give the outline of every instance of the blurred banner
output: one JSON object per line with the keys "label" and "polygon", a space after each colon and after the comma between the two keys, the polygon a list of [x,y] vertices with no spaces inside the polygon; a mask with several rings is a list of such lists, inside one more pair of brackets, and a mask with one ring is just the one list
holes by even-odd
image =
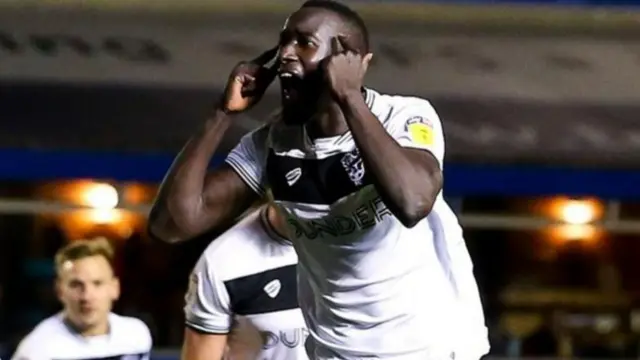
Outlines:
{"label": "blurred banner", "polygon": [[429,3],[454,4],[477,4],[484,5],[507,4],[550,5],[573,6],[622,6],[629,5],[640,6],[640,0],[445,0],[374,0],[352,0],[353,3],[386,2],[392,3],[413,2]]}
{"label": "blurred banner", "polygon": [[[269,9],[273,11],[285,7],[292,8],[304,1],[292,0],[266,0],[262,1],[256,0],[239,0],[235,1],[217,0],[184,0],[180,1],[160,0],[58,0],[54,1],[44,0],[1,0],[0,6],[43,7],[82,7],[97,8],[105,10],[114,9],[134,9],[138,8],[157,9],[166,9],[177,10],[191,8],[199,8],[205,11],[209,9],[240,9],[244,8],[249,11],[255,11],[259,9]],[[429,5],[480,5],[484,6],[503,5],[520,5],[576,7],[605,7],[636,6],[640,5],[640,0],[340,0],[354,7],[363,7],[388,3],[398,6],[406,6],[410,4]]]}
{"label": "blurred banner", "polygon": [[[341,0],[358,11],[368,23],[395,22],[419,22],[423,25],[449,27],[454,29],[476,27],[495,29],[513,28],[524,29],[530,28],[542,31],[566,30],[593,33],[602,33],[602,31],[638,30],[638,14],[631,11],[640,0],[440,0]],[[195,16],[200,18],[214,16],[225,18],[232,14],[241,15],[243,19],[235,19],[240,23],[247,23],[248,18],[253,17],[250,22],[276,17],[280,22],[303,2],[302,0],[185,0],[178,1],[164,0],[0,0],[0,9],[4,11],[18,9],[33,13],[49,13],[49,17],[56,18],[56,11],[69,12],[83,12],[94,18],[98,14],[108,13],[131,15],[160,14],[173,17]]]}
{"label": "blurred banner", "polygon": [[[469,31],[465,28],[445,29],[417,20],[420,15],[462,23],[463,11],[403,3],[394,10],[371,17],[375,61],[366,83],[382,92],[418,95],[431,99],[442,118],[447,140],[447,161],[460,163],[537,164],[614,167],[633,167],[640,163],[640,83],[634,75],[640,73],[640,31],[630,31],[639,25],[637,12],[575,13],[573,25],[581,30],[568,37],[558,19],[567,19],[571,12],[535,18],[537,9],[515,17],[466,9],[468,17],[486,15],[481,21],[500,18],[506,28]],[[213,1],[201,14],[152,15],[135,12],[57,11],[36,11],[28,7],[39,2],[25,0],[21,10],[0,11],[0,124],[0,142],[4,148],[36,149],[35,155],[6,152],[0,158],[9,174],[20,169],[10,166],[29,160],[36,171],[47,165],[46,156],[38,158],[37,152],[69,149],[155,153],[175,152],[202,121],[219,93],[232,66],[238,61],[250,59],[275,44],[286,13],[296,6],[292,2],[252,4],[263,9],[263,14],[237,14],[230,7],[216,14]],[[274,85],[263,101],[263,106],[239,121],[225,139],[221,153],[229,150],[246,131],[257,126],[279,103],[278,86]],[[555,27],[553,33],[519,28],[514,22],[528,17],[530,22]],[[87,7],[100,2],[104,7],[118,3],[87,1]],[[588,29],[601,29],[606,35],[589,33]],[[403,15],[413,16],[411,21],[398,21]],[[195,5],[198,1],[190,0],[182,4]],[[150,8],[160,3],[170,2],[148,2]],[[279,11],[267,13],[269,5]],[[72,4],[71,0],[51,3]],[[233,6],[250,2],[238,1]]]}
{"label": "blurred banner", "polygon": [[[45,150],[70,149],[153,153],[178,151],[184,142],[205,119],[213,103],[221,95],[217,89],[193,89],[173,87],[143,87],[92,85],[61,85],[30,83],[0,83],[0,144],[5,147]],[[430,97],[442,120],[447,144],[447,161],[470,163],[573,165],[590,167],[637,167],[640,162],[640,105],[603,105],[526,101],[438,96]],[[257,125],[279,104],[279,94],[270,94],[263,99],[262,106],[249,113],[247,118],[239,118],[225,138],[221,150],[223,154],[236,144],[240,136]],[[5,167],[23,162],[7,159]]]}
{"label": "blurred banner", "polygon": [[[481,99],[508,99],[557,103],[622,104],[636,104],[640,102],[640,86],[634,74],[640,72],[640,42],[635,38],[606,38],[539,36],[517,33],[497,35],[478,33],[472,35],[430,32],[415,24],[380,24],[372,23],[374,63],[367,78],[368,84],[388,92],[407,93],[425,96],[451,96]],[[0,80],[19,81],[47,81],[114,85],[202,88],[222,88],[232,65],[241,60],[248,60],[276,44],[283,18],[265,18],[257,22],[248,19],[242,23],[231,16],[206,20],[129,18],[33,13],[21,16],[2,13],[0,17]]]}

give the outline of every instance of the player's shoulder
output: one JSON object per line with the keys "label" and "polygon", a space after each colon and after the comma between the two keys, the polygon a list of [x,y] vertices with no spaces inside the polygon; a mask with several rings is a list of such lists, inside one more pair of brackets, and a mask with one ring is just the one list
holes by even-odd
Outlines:
{"label": "player's shoulder", "polygon": [[56,334],[60,334],[65,333],[66,329],[63,321],[62,314],[58,313],[47,318],[43,320],[39,323],[34,328],[25,338],[25,340],[34,341],[41,341],[44,339],[49,338]]}
{"label": "player's shoulder", "polygon": [[109,313],[109,324],[111,328],[111,350],[117,353],[128,354],[146,354],[150,352],[153,345],[153,340],[148,326],[141,320],[135,317],[119,315],[114,313]]}
{"label": "player's shoulder", "polygon": [[30,331],[20,342],[13,359],[20,360],[32,360],[40,358],[40,354],[47,353],[52,344],[58,343],[59,337],[67,333],[66,329],[62,320],[61,314],[56,314],[43,320]]}
{"label": "player's shoulder", "polygon": [[387,94],[379,92],[373,89],[367,89],[367,98],[369,101],[381,103],[393,108],[420,107],[428,107],[433,108],[432,103],[427,99],[421,97],[404,95],[392,94]]}
{"label": "player's shoulder", "polygon": [[440,121],[435,108],[429,100],[421,97],[389,94],[380,93],[372,89],[367,89],[367,100],[371,105],[375,113],[379,113],[381,118],[387,122],[392,122],[398,119],[407,120],[407,117],[421,117],[433,121]]}
{"label": "player's shoulder", "polygon": [[201,256],[195,268],[199,271],[206,271],[222,281],[224,281],[262,271],[280,264],[287,265],[296,263],[297,259],[292,246],[279,243],[269,234],[265,224],[263,224],[262,215],[263,208],[260,208],[247,216],[234,226],[212,241],[205,250]]}
{"label": "player's shoulder", "polygon": [[112,326],[114,334],[116,330],[120,337],[127,339],[127,343],[135,343],[140,349],[130,349],[133,351],[149,351],[152,346],[152,338],[151,333],[147,325],[143,321],[138,318],[111,313],[109,316],[110,325]]}
{"label": "player's shoulder", "polygon": [[272,128],[273,124],[272,122],[268,122],[264,124],[255,129],[250,132],[251,136],[256,140],[266,139],[271,128]]}

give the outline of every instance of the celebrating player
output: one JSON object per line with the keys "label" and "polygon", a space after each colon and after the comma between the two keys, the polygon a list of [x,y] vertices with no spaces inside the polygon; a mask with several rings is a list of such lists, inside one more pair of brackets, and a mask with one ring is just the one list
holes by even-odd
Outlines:
{"label": "celebrating player", "polygon": [[[167,241],[182,241],[231,220],[269,190],[280,212],[286,217],[288,231],[299,258],[298,299],[309,330],[308,355],[315,359],[447,359],[460,353],[471,360],[483,354],[462,352],[468,340],[460,338],[469,322],[463,286],[457,282],[462,272],[472,279],[471,266],[455,269],[454,248],[464,240],[457,219],[441,196],[444,142],[440,120],[429,102],[419,98],[381,94],[362,85],[372,56],[367,28],[359,16],[349,8],[332,0],[311,0],[290,16],[281,32],[278,46],[252,61],[239,64],[232,72],[221,102],[196,136],[189,140],[167,174],[150,217],[150,233]],[[283,106],[280,118],[244,136],[221,168],[207,174],[208,163],[235,114],[254,106],[275,77],[279,76]]]}
{"label": "celebrating player", "polygon": [[186,324],[182,360],[221,360],[228,344],[228,353],[232,359],[261,359],[288,360],[307,359],[304,346],[307,332],[303,317],[297,303],[296,267],[297,257],[290,241],[282,235],[282,224],[275,208],[268,206],[252,213],[209,245],[198,262],[191,275],[189,290],[186,297],[185,315]]}
{"label": "celebrating player", "polygon": [[152,342],[149,330],[143,322],[137,319],[117,315],[111,312],[113,303],[119,296],[120,289],[118,280],[114,275],[112,264],[113,258],[113,249],[105,238],[95,240],[77,240],[59,251],[55,258],[57,276],[56,287],[58,297],[64,307],[61,313],[45,319],[29,334],[23,339],[13,357],[16,360],[71,359],[115,359],[148,360]]}

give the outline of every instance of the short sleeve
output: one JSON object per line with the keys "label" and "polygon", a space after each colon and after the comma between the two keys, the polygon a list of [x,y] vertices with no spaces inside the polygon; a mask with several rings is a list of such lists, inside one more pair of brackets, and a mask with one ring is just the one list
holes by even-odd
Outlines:
{"label": "short sleeve", "polygon": [[442,126],[438,115],[432,105],[426,100],[415,98],[409,98],[407,102],[393,111],[390,123],[390,133],[401,146],[425,150],[431,152],[442,166],[445,146]]}
{"label": "short sleeve", "polygon": [[138,324],[137,328],[141,338],[140,344],[144,349],[145,353],[141,356],[141,360],[149,360],[151,351],[153,346],[153,341],[149,327],[142,321],[138,319],[134,319]]}
{"label": "short sleeve", "polygon": [[191,274],[189,282],[189,286],[185,298],[185,321],[187,326],[201,332],[213,334],[224,334],[228,333],[231,327],[233,320],[230,304],[229,295],[224,284],[216,275],[206,257],[206,251],[201,257]]}
{"label": "short sleeve", "polygon": [[265,171],[267,151],[267,137],[270,126],[266,125],[243,136],[238,144],[228,155],[225,161],[230,166],[231,166],[247,185],[261,197],[265,195],[266,183]]}
{"label": "short sleeve", "polygon": [[35,340],[36,335],[33,331],[23,339],[20,343],[18,347],[10,360],[46,360],[49,358],[46,354],[46,346],[40,341]]}

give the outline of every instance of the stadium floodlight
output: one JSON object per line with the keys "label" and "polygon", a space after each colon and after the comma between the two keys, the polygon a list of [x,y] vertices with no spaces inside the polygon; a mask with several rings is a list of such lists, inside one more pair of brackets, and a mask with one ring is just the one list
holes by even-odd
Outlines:
{"label": "stadium floodlight", "polygon": [[569,200],[564,204],[562,206],[561,213],[561,217],[564,222],[568,224],[575,225],[584,225],[592,222],[596,219],[597,211],[596,206],[592,203],[588,201],[574,200]]}
{"label": "stadium floodlight", "polygon": [[551,202],[550,213],[554,220],[560,223],[552,227],[552,237],[562,242],[573,241],[585,241],[594,242],[601,236],[601,230],[593,223],[602,216],[603,210],[603,205],[598,201],[594,199],[584,199],[556,198]]}
{"label": "stadium floodlight", "polygon": [[120,218],[120,212],[116,208],[119,202],[119,197],[118,192],[114,186],[106,183],[91,183],[82,189],[82,198],[84,205],[91,207],[92,209],[87,215],[88,219],[93,223],[98,224],[108,224],[117,222]]}
{"label": "stadium floodlight", "polygon": [[119,200],[118,192],[112,185],[104,183],[95,183],[86,187],[83,193],[83,199],[86,205],[97,210],[109,210],[117,207]]}

